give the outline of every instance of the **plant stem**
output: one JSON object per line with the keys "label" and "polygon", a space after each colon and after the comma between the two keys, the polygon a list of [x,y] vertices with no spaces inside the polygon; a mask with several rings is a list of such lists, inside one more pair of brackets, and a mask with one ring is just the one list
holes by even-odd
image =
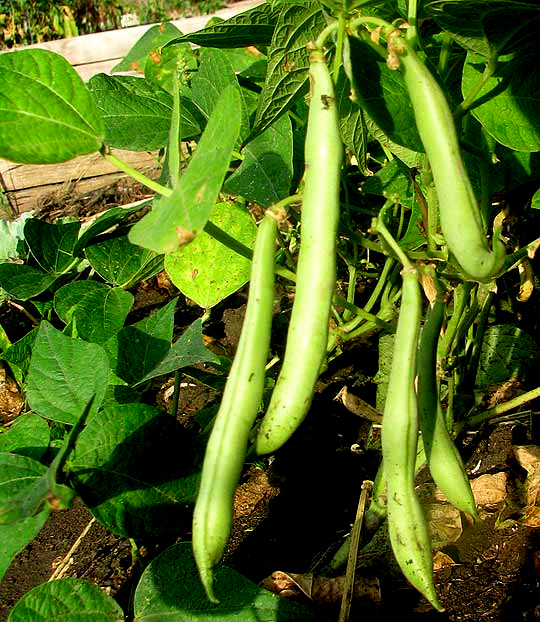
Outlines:
{"label": "plant stem", "polygon": [[468,428],[473,428],[496,416],[501,415],[539,397],[540,397],[540,387],[537,387],[510,400],[486,410],[473,416],[467,417],[464,423]]}
{"label": "plant stem", "polygon": [[478,95],[484,86],[494,73],[497,63],[497,57],[493,55],[489,57],[489,58],[483,73],[481,77],[469,92],[463,101],[457,107],[454,114],[455,118],[459,118],[465,114],[472,106]]}
{"label": "plant stem", "polygon": [[149,178],[110,152],[103,148],[100,153],[105,159],[137,181],[155,192],[164,196],[171,196],[172,192],[172,189],[164,186],[157,182]]}
{"label": "plant stem", "polygon": [[408,16],[407,16],[409,28],[407,30],[406,36],[410,43],[412,48],[416,49],[418,45],[417,13],[418,11],[418,0],[409,0],[408,9]]}

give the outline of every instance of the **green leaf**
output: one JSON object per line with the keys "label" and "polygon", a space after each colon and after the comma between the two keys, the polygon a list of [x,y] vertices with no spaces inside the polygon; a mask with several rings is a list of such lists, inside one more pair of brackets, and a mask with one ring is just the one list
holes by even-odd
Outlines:
{"label": "green leaf", "polygon": [[182,36],[181,31],[170,22],[157,24],[148,29],[129,51],[123,59],[116,65],[112,68],[111,73],[130,71],[136,71],[142,73],[144,69],[146,60],[149,55],[154,52],[159,53],[159,49],[170,41]]}
{"label": "green leaf", "polygon": [[108,374],[108,360],[105,352],[100,345],[86,342],[80,339],[73,339],[63,334],[47,322],[41,322],[34,346],[27,381],[27,399],[31,408],[45,418],[68,424],[74,424],[84,410],[91,398],[95,395],[92,412],[97,411],[104,397]]}
{"label": "green leaf", "polygon": [[[229,88],[234,88],[241,94],[235,73],[226,52],[218,49],[204,49],[201,54],[201,60],[199,68],[192,81],[191,90],[194,103],[198,106],[207,119],[211,116],[222,94]],[[249,121],[246,103],[240,94],[240,103],[236,110],[241,112],[241,122],[239,140],[245,139],[249,133]]]}
{"label": "green leaf", "polygon": [[129,242],[127,235],[109,238],[86,247],[85,251],[86,257],[92,267],[102,278],[115,286],[127,289],[142,280],[150,278],[163,269],[163,256]]}
{"label": "green leaf", "polygon": [[40,532],[52,510],[48,506],[38,514],[27,518],[12,524],[4,525],[0,525],[0,582],[13,560]]}
{"label": "green leaf", "polygon": [[[189,298],[204,308],[210,308],[239,289],[248,282],[250,275],[251,261],[220,242],[204,231],[188,246],[165,256],[165,268],[172,282]],[[231,237],[249,248],[253,246],[256,233],[256,226],[249,212],[239,203],[220,203],[215,206],[211,214],[211,222]]]}
{"label": "green leaf", "polygon": [[531,208],[534,209],[540,209],[540,189],[534,193],[534,194],[531,200]]}
{"label": "green leaf", "polygon": [[350,71],[356,99],[369,116],[388,138],[396,143],[414,151],[423,152],[424,148],[417,131],[414,114],[406,86],[402,74],[398,71],[389,69],[386,63],[368,44],[353,37],[349,37],[350,61]]}
{"label": "green leaf", "polygon": [[75,245],[73,252],[75,256],[79,256],[87,245],[100,234],[117,226],[123,222],[129,217],[150,203],[152,199],[144,199],[131,204],[119,207],[114,207],[105,211],[87,225],[82,225],[77,243]]}
{"label": "green leaf", "polygon": [[114,338],[109,340],[105,347],[109,355],[111,367],[116,375],[130,385],[134,385],[141,381],[147,374],[157,367],[170,350],[173,336],[174,320],[177,299],[174,299],[151,315],[132,325],[124,327]]}
{"label": "green leaf", "polygon": [[56,279],[56,277],[37,268],[23,264],[6,264],[0,264],[0,287],[7,291],[9,295],[18,300],[24,301],[39,295],[48,289]]}
{"label": "green leaf", "polygon": [[[110,76],[103,74],[98,74],[89,81],[88,86],[96,104],[102,115],[106,127],[105,141],[112,147],[137,151],[149,151],[167,146],[172,110],[172,96],[164,90],[153,85],[143,78],[131,76]],[[187,138],[197,135],[200,131],[199,126],[188,110],[182,108],[181,119],[182,137]]]}
{"label": "green leaf", "polygon": [[223,92],[213,112],[187,169],[171,196],[161,197],[155,201],[153,210],[140,221],[134,225],[128,237],[132,243],[153,250],[158,253],[171,253],[192,240],[203,230],[221,189],[230,161],[233,149],[239,134],[241,117],[239,113],[241,102],[238,88],[230,87]]}
{"label": "green leaf", "polygon": [[351,100],[351,86],[343,70],[341,68],[336,86],[336,98],[338,103],[340,128],[343,141],[347,148],[355,155],[359,168],[363,174],[367,174],[368,170],[366,161],[367,157],[367,144],[368,140],[366,124],[362,110],[359,105]]}
{"label": "green leaf", "polygon": [[0,157],[25,164],[56,163],[65,161],[81,155],[99,151],[103,141],[103,126],[101,118],[83,82],[77,73],[64,58],[52,52],[40,48],[0,54],[0,81],[2,88],[0,95]]}
{"label": "green leaf", "polygon": [[156,367],[145,375],[140,382],[141,383],[155,377],[177,371],[177,370],[203,362],[219,365],[220,359],[204,345],[202,338],[202,324],[201,320],[195,320],[184,332],[179,339],[175,342],[166,355],[159,363]]}
{"label": "green leaf", "polygon": [[307,43],[313,39],[313,33],[318,33],[327,25],[319,4],[314,2],[306,2],[301,5],[285,4],[281,5],[279,14],[268,55],[268,66],[266,80],[260,97],[253,128],[251,134],[251,139],[261,133],[279,117],[292,107],[295,102],[308,91],[309,52],[306,47]]}
{"label": "green leaf", "polygon": [[9,453],[13,453],[25,456],[39,461],[49,446],[50,438],[49,426],[42,418],[33,413],[27,413],[17,417],[10,428],[0,433],[0,452]]}
{"label": "green leaf", "polygon": [[[494,75],[483,85],[472,107],[472,113],[492,137],[500,143],[517,151],[540,151],[540,119],[538,113],[540,105],[540,74],[536,71],[531,71],[531,67],[536,67],[540,61],[540,55],[535,48],[529,55],[509,55],[498,59]],[[463,71],[462,88],[464,96],[471,91],[482,77],[485,67],[485,63],[483,57],[469,53]]]}
{"label": "green leaf", "polygon": [[537,44],[539,31],[540,9],[536,0],[525,1],[505,0],[466,0],[438,0],[426,4],[425,11],[434,17],[437,23],[449,33],[463,47],[487,58],[493,54],[509,53],[518,49]]}
{"label": "green leaf", "polygon": [[289,117],[283,116],[252,141],[248,143],[244,149],[244,159],[238,169],[228,179],[224,187],[225,191],[238,195],[250,201],[256,202],[265,208],[270,206],[289,195],[293,171],[293,140],[291,123]]}
{"label": "green leaf", "polygon": [[78,439],[69,466],[70,481],[94,516],[111,531],[124,537],[139,538],[180,532],[184,527],[189,507],[195,500],[199,478],[199,464],[194,470],[193,441],[189,442],[182,427],[174,417],[146,404],[125,404],[107,408],[90,420]]}
{"label": "green leaf", "polygon": [[86,579],[65,578],[60,580],[52,581],[42,584],[28,592],[14,606],[9,615],[8,622],[50,622],[63,620],[67,622],[123,622],[124,615],[120,607],[111,596],[107,595],[104,591]]}
{"label": "green leaf", "polygon": [[171,41],[166,45],[173,45],[187,41],[197,45],[215,48],[236,48],[261,45],[265,46],[271,43],[277,17],[278,11],[274,10],[268,2],[262,5],[254,7],[227,20],[212,24],[194,33],[187,34]]}
{"label": "green leaf", "polygon": [[404,206],[411,208],[414,201],[414,189],[409,169],[400,160],[394,159],[386,164],[375,174],[367,178],[362,185],[362,191],[366,194],[371,194],[388,198],[394,197]]}
{"label": "green leaf", "polygon": [[56,291],[54,298],[54,308],[61,320],[72,327],[78,337],[86,341],[103,344],[123,327],[126,318],[133,305],[134,299],[132,294],[119,288],[112,288],[105,284],[96,281],[87,280],[68,283]]}
{"label": "green leaf", "polygon": [[220,602],[216,605],[209,602],[199,578],[198,572],[193,558],[191,543],[182,542],[171,546],[158,556],[145,570],[137,587],[134,598],[135,622],[156,622],[164,619],[170,622],[254,622],[287,622],[295,620],[309,620],[314,618],[314,614],[306,607],[282,598],[254,584],[232,569],[221,567],[216,569],[216,594]]}
{"label": "green leaf", "polygon": [[0,358],[8,363],[18,384],[22,385],[29,368],[34,342],[39,329],[35,328],[9,347],[1,354]]}
{"label": "green leaf", "polygon": [[59,276],[73,267],[78,261],[73,255],[81,223],[75,222],[60,224],[53,224],[34,218],[26,222],[24,229],[25,240],[33,257],[41,269],[55,276]]}
{"label": "green leaf", "polygon": [[49,489],[47,477],[47,468],[34,459],[25,456],[12,453],[0,453],[0,525],[12,523],[31,517],[41,511]]}
{"label": "green leaf", "polygon": [[475,384],[475,391],[483,395],[489,387],[497,386],[512,379],[518,379],[525,384],[532,383],[537,385],[537,372],[540,359],[540,350],[529,334],[513,325],[507,324],[499,324],[487,328],[483,341]]}

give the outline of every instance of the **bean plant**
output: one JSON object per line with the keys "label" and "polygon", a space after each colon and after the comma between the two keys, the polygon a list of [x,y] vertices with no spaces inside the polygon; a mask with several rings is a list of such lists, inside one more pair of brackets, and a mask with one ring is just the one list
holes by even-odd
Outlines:
{"label": "bean plant", "polygon": [[[37,48],[0,55],[0,157],[25,164],[59,163],[94,151],[151,189],[154,198],[105,211],[89,223],[67,217],[51,223],[33,216],[6,225],[0,277],[3,297],[31,313],[35,327],[14,341],[5,326],[0,333],[1,358],[27,398],[25,413],[0,435],[0,573],[39,532],[52,511],[68,507],[76,495],[112,533],[137,540],[192,530],[192,541],[174,545],[148,564],[136,588],[130,613],[85,580],[55,580],[28,593],[10,612],[9,622],[28,620],[29,612],[61,611],[66,621],[99,609],[103,620],[202,619],[309,620],[315,612],[272,595],[221,564],[233,524],[233,497],[246,460],[278,453],[308,416],[319,374],[357,339],[379,339],[392,365],[376,396],[383,413],[382,457],[364,522],[369,533],[385,520],[394,554],[404,576],[437,610],[443,607],[433,576],[432,549],[425,513],[414,484],[422,464],[450,502],[473,521],[479,519],[463,460],[454,442],[458,435],[539,396],[531,374],[539,353],[526,331],[500,321],[500,312],[534,298],[534,255],[540,241],[535,227],[513,231],[516,209],[532,222],[540,202],[539,73],[530,71],[538,57],[539,7],[531,0],[269,0],[226,21],[213,20],[197,33],[183,34],[169,23],[150,29],[110,75],[96,75],[85,85],[63,57]],[[218,412],[197,414],[201,434],[188,434],[175,417],[144,401],[151,379],[174,374],[177,394],[180,370],[223,391]],[[232,362],[204,346],[202,333],[217,304],[249,284],[247,309],[237,352]],[[176,297],[135,322],[133,292],[138,284],[164,270],[180,292],[201,308],[201,316],[174,340]],[[283,358],[276,361],[274,306],[277,283],[294,293]],[[524,394],[487,409],[480,397],[488,386],[517,376],[532,384]],[[160,179],[149,179],[122,162],[122,149],[159,152]],[[520,206],[505,202],[504,194],[519,189]]]}

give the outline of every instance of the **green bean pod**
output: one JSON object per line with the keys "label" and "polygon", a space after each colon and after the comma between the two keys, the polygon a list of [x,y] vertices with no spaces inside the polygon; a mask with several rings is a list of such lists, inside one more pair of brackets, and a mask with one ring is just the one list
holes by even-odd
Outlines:
{"label": "green bean pod", "polygon": [[454,120],[444,93],[429,70],[409,44],[402,36],[397,35],[389,39],[389,44],[399,55],[400,66],[413,108],[416,124],[430,164],[438,199],[441,229],[450,251],[468,277],[478,281],[487,281],[497,276],[504,264],[505,250],[498,236],[494,236],[492,251],[489,246],[483,226],[480,212],[460,151]]}
{"label": "green bean pod", "polygon": [[418,356],[418,384],[417,388],[419,420],[427,462],[434,481],[452,504],[460,510],[478,519],[478,514],[469,481],[460,455],[449,433],[439,399],[439,391],[436,374],[437,344],[444,317],[446,304],[438,296],[428,310],[420,341]]}
{"label": "green bean pod", "polygon": [[301,221],[301,242],[297,270],[296,292],[291,315],[283,364],[266,414],[258,430],[255,445],[258,454],[272,453],[285,443],[307,415],[321,367],[326,353],[329,317],[336,276],[335,262],[337,229],[339,217],[339,196],[342,149],[338,111],[332,79],[323,53],[317,49],[310,54],[311,97],[305,145],[305,165],[304,188]]}
{"label": "green bean pod", "polygon": [[443,610],[438,600],[433,580],[431,543],[425,516],[415,491],[415,472],[418,432],[418,417],[415,388],[417,350],[422,310],[420,289],[416,269],[412,266],[406,266],[402,272],[403,279],[402,300],[395,338],[394,351],[384,412],[382,431],[382,443],[384,468],[387,484],[387,505],[389,534],[394,554],[403,573],[410,583],[424,595],[436,609]]}
{"label": "green bean pod", "polygon": [[200,486],[193,517],[193,551],[202,581],[211,602],[217,602],[213,589],[213,568],[221,559],[230,535],[233,517],[233,498],[241,473],[247,449],[249,435],[262,400],[267,359],[270,341],[274,295],[274,254],[277,225],[274,215],[267,213],[259,226],[254,247],[249,294],[245,317],[237,350],[224,391],[221,404],[207,445],[202,472]]}

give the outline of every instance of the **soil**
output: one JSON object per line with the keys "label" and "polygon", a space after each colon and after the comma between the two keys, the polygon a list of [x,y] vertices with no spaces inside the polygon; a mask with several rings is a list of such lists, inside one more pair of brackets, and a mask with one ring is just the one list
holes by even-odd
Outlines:
{"label": "soil", "polygon": [[[373,423],[349,412],[335,397],[343,387],[372,404],[376,387],[372,380],[377,370],[377,338],[352,344],[344,354],[333,361],[321,378],[310,414],[290,442],[270,459],[248,464],[236,496],[234,529],[224,562],[255,582],[275,586],[277,579],[268,579],[274,572],[299,573],[291,582],[313,585],[313,604],[320,620],[338,620],[341,579],[329,575],[329,563],[353,525],[363,481],[374,479],[381,455],[372,442]],[[540,619],[540,535],[538,530],[523,523],[523,509],[515,500],[525,481],[525,471],[516,463],[513,447],[537,442],[531,420],[488,426],[463,438],[463,454],[471,476],[505,474],[507,494],[483,510],[482,520],[474,525],[462,516],[459,538],[443,547],[436,557],[436,582],[445,613],[436,613],[403,578],[394,561],[382,528],[377,537],[380,544],[360,553],[358,560],[358,580],[363,596],[353,601],[350,620],[383,620],[393,616],[413,621],[533,622]],[[7,620],[10,609],[26,592],[54,576],[87,577],[112,595],[128,613],[130,597],[144,565],[173,542],[139,542],[138,558],[134,560],[130,541],[113,536],[95,521],[79,501],[71,509],[53,514],[38,537],[15,559],[0,585],[0,620]],[[216,308],[207,332],[209,340],[220,353],[233,354],[245,308],[245,293],[241,292]],[[186,377],[177,417],[187,425],[197,411],[220,398],[218,393]],[[169,299],[173,288],[163,276],[141,286],[137,292],[137,309],[141,314]],[[26,331],[29,319],[14,308],[2,308],[2,322],[12,339]],[[176,315],[179,331],[201,313],[186,300]],[[170,405],[170,379],[162,379],[154,394],[161,408]],[[96,201],[100,209],[121,200],[111,192],[105,203]],[[92,211],[82,203],[73,210],[79,215]],[[190,525],[185,524],[181,540],[189,537]],[[380,586],[380,602],[376,602],[379,591],[372,589],[377,580]],[[3,421],[11,420],[18,413],[11,412]],[[289,587],[280,591],[289,595],[295,591]],[[307,599],[300,589],[299,600]],[[419,485],[427,478],[420,474]]]}

